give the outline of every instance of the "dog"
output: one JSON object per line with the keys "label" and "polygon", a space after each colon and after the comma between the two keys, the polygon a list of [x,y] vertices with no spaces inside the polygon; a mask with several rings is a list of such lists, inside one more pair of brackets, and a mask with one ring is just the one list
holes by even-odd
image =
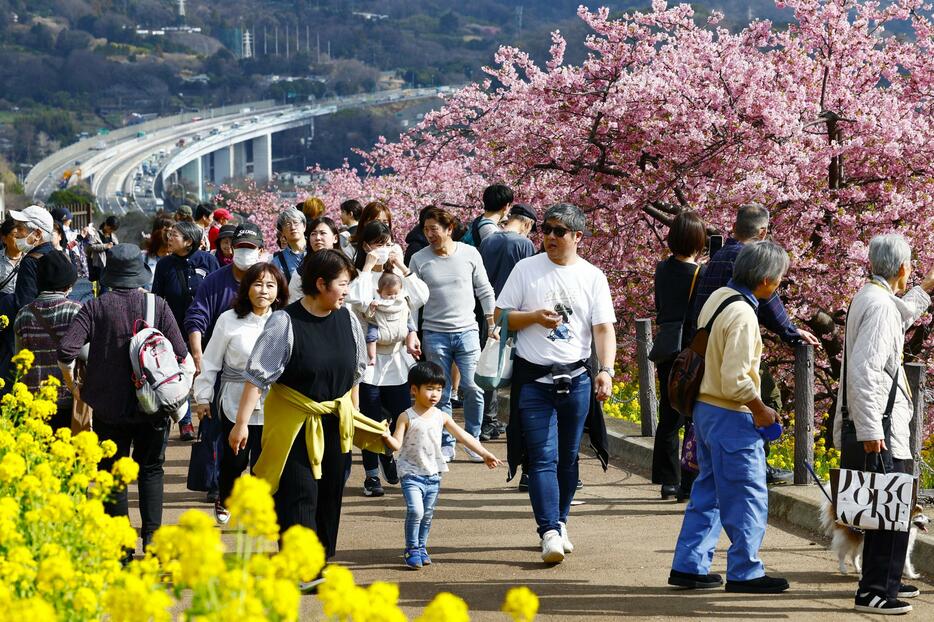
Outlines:
{"label": "dog", "polygon": [[[857,574],[861,574],[861,568],[864,534],[860,531],[838,523],[836,519],[834,508],[829,501],[825,499],[822,505],[821,516],[821,524],[824,532],[831,540],[830,549],[837,554],[840,574],[848,574],[848,560],[854,567]],[[920,505],[916,505],[912,512],[908,548],[903,573],[905,578],[916,579],[920,576],[914,568],[911,561],[912,554],[918,532],[927,532],[930,519],[924,514],[923,509]]]}

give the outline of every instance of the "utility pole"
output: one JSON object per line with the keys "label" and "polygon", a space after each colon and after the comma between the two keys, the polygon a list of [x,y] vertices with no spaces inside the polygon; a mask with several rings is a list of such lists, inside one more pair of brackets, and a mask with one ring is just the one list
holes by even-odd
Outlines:
{"label": "utility pole", "polygon": [[306,54],[307,52],[310,56],[310,27],[307,23],[306,26]]}
{"label": "utility pole", "polygon": [[263,32],[264,36],[263,55],[266,56],[268,55],[267,44],[268,39],[267,32],[267,27],[265,23],[264,24]]}
{"label": "utility pole", "polygon": [[320,33],[316,31],[316,64],[320,64],[321,60],[320,55],[321,50],[320,41]]}
{"label": "utility pole", "polygon": [[523,16],[524,8],[521,4],[515,8],[516,13],[517,29],[517,34],[521,35],[523,24]]}
{"label": "utility pole", "polygon": [[290,24],[286,23],[285,28],[285,54],[287,60],[290,55],[290,42],[289,25]]}
{"label": "utility pole", "polygon": [[275,30],[275,46],[274,44],[275,50],[275,54],[278,58],[279,54],[278,35],[278,25],[276,25]]}

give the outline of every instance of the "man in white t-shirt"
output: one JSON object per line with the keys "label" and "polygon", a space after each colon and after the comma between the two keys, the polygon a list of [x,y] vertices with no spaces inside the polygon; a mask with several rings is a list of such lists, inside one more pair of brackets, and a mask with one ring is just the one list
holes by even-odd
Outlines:
{"label": "man in white t-shirt", "polygon": [[[616,319],[607,280],[603,272],[576,254],[585,226],[585,216],[578,207],[567,204],[555,204],[546,211],[542,228],[545,252],[520,261],[514,268],[496,302],[496,316],[507,310],[509,329],[517,332],[512,399],[516,400],[526,471],[529,475],[529,493],[542,544],[542,559],[548,563],[558,563],[574,548],[568,538],[566,525],[578,478],[578,449],[594,392],[598,401],[606,400],[611,393],[616,346],[614,327]],[[596,350],[599,368],[588,373],[587,363],[591,356],[592,344]]]}

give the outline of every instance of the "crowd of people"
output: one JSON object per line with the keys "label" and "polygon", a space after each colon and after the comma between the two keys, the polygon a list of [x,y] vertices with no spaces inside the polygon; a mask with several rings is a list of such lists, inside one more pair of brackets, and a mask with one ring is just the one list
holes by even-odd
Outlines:
{"label": "crowd of people", "polygon": [[[270,483],[281,530],[298,523],[316,531],[328,557],[335,555],[352,445],[362,449],[362,495],[383,497],[386,485],[399,485],[406,505],[403,560],[413,570],[431,563],[427,542],[443,477],[460,444],[466,461],[505,467],[508,480],[521,473],[518,489],[528,493],[544,563],[560,563],[573,549],[568,526],[574,493],[579,489],[578,450],[585,431],[605,469],[609,458],[601,403],[611,395],[616,355],[615,313],[606,275],[577,253],[588,228],[584,212],[564,202],[543,209],[515,202],[510,188],[498,184],[484,189],[482,214],[462,222],[446,208],[427,205],[406,235],[393,229],[393,212],[385,203],[348,200],[339,205],[339,225],[315,197],[280,212],[273,242],[251,221],[206,204],[158,215],[141,245],[119,242],[115,216],[81,231],[71,230],[71,213],[34,206],[12,212],[0,228],[0,311],[12,320],[2,336],[1,372],[9,379],[12,354],[26,347],[35,354],[35,366],[21,381],[34,390],[49,375],[64,382],[52,426],[92,430],[118,447],[110,461],[129,455],[141,466],[138,485],[143,548],[161,524],[165,451],[174,422],[181,438],[207,450],[202,487],[220,525],[230,519],[225,504],[237,477],[249,470]],[[813,334],[793,324],[776,292],[790,264],[786,251],[768,239],[769,211],[759,204],[738,209],[732,235],[705,263],[709,229],[697,213],[686,210],[673,219],[667,240],[671,255],[657,266],[654,290],[659,331],[653,351],[662,396],[652,475],[664,499],[688,500],[668,582],[682,589],[716,588],[725,582],[709,570],[721,527],[730,538],[725,590],[772,594],[789,589],[786,579],[767,575],[758,554],[768,519],[767,481],[782,477],[767,468],[768,443],[760,431],[779,420],[780,404],[770,396],[760,327],[789,343],[821,344]],[[908,440],[911,399],[900,365],[905,332],[930,305],[934,271],[904,296],[911,274],[911,248],[899,235],[880,235],[869,244],[870,281],[854,298],[847,320],[844,373],[836,435],[840,447],[841,425],[852,425],[859,443],[842,457],[854,469],[913,472]],[[146,414],[128,349],[133,336],[145,325],[160,332],[191,386],[190,400],[169,414]],[[900,613],[911,609],[903,600],[919,592],[900,581],[908,534],[880,531],[866,534],[863,570],[854,605],[861,611]],[[668,383],[675,357],[701,328],[707,332],[706,365],[693,412],[678,413],[668,397]],[[514,342],[508,425],[500,423],[497,391],[482,389],[474,378],[483,347]],[[482,444],[506,434],[506,457],[501,461]],[[108,512],[127,514],[126,492],[110,500]],[[451,418],[460,405],[464,425]]]}
{"label": "crowd of people", "polygon": [[[316,531],[329,557],[337,551],[342,499],[351,474],[351,446],[362,449],[362,495],[382,497],[385,485],[399,485],[406,503],[403,562],[412,569],[431,564],[427,541],[441,480],[460,443],[467,460],[494,468],[508,461],[508,479],[522,470],[520,489],[528,492],[545,562],[558,563],[573,549],[568,533],[569,509],[579,484],[577,451],[585,426],[606,452],[600,403],[610,395],[615,356],[614,313],[606,276],[576,253],[587,227],[583,212],[571,204],[552,205],[540,218],[533,207],[515,203],[510,188],[494,184],[483,193],[484,212],[463,224],[448,209],[429,205],[420,211],[419,224],[404,236],[393,230],[393,213],[385,203],[348,200],[339,205],[339,222],[328,216],[323,201],[314,198],[283,210],[276,221],[276,241],[268,241],[254,222],[206,204],[157,215],[140,245],[118,240],[119,220],[113,216],[80,231],[70,229],[71,213],[34,206],[10,213],[2,228],[4,252],[0,256],[0,305],[12,324],[3,336],[6,377],[12,353],[25,348],[35,353],[35,365],[21,381],[34,390],[49,375],[62,379],[58,411],[49,424],[56,428],[89,429],[118,446],[109,462],[128,455],[138,463],[142,545],[145,549],[162,520],[165,451],[176,422],[180,439],[208,452],[206,461],[192,459],[189,487],[205,490],[219,525],[230,520],[225,504],[237,477],[248,471],[270,483],[281,530],[298,523]],[[131,340],[143,328],[158,331],[192,388],[187,403],[149,415],[137,392],[145,380],[130,358]],[[510,431],[498,420],[498,395],[480,388],[474,377],[483,344],[508,337],[517,343]],[[482,444],[505,433],[511,440],[503,462]],[[108,513],[128,514],[126,491],[109,500]],[[528,237],[535,231],[543,233],[540,249]],[[451,418],[463,406],[463,426]]]}

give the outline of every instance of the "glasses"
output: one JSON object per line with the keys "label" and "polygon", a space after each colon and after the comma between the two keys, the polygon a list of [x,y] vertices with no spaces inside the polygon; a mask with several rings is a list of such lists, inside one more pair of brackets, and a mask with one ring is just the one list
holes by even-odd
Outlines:
{"label": "glasses", "polygon": [[541,227],[542,234],[545,235],[554,234],[555,237],[563,237],[572,230],[564,227],[557,227],[547,224],[543,224]]}
{"label": "glasses", "polygon": [[297,228],[301,227],[304,223],[302,221],[294,220],[289,220],[284,223],[283,228],[287,227],[292,228]]}

